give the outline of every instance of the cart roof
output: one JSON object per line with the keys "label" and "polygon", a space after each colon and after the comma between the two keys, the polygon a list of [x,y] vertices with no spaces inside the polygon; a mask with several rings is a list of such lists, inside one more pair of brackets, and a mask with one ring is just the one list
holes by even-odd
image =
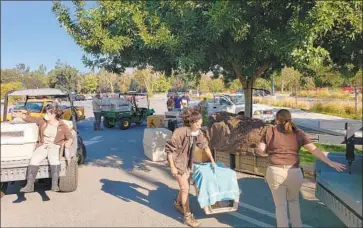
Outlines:
{"label": "cart roof", "polygon": [[59,89],[49,88],[44,88],[40,89],[33,89],[15,90],[13,91],[8,93],[8,96],[68,96],[68,92]]}

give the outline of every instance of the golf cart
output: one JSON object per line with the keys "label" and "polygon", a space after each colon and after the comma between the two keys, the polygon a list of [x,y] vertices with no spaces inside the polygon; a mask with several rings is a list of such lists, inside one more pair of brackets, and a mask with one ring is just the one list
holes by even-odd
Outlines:
{"label": "golf cart", "polygon": [[[17,96],[25,97],[25,107],[29,98],[32,99],[45,96],[53,99],[60,98],[67,98],[73,108],[73,101],[68,93],[59,89],[44,88],[46,89],[30,89],[10,91],[5,95],[3,116],[5,121],[1,122],[1,198],[5,193],[9,182],[22,181],[26,180],[27,168],[38,139],[39,129],[35,123],[28,123],[21,121],[15,119],[11,121],[7,121],[8,104],[10,96]],[[74,139],[70,149],[70,154],[66,159],[64,145],[60,150],[61,172],[60,170],[59,186],[61,192],[71,192],[77,190],[78,180],[78,164],[84,163],[86,156],[86,149],[82,139],[77,131],[76,118],[72,113],[72,121],[67,120],[63,120],[68,126],[71,129]],[[41,163],[36,179],[46,179],[51,178],[48,159],[44,159]]]}
{"label": "golf cart", "polygon": [[120,129],[125,130],[129,128],[132,123],[138,125],[145,121],[147,117],[152,115],[156,112],[153,109],[145,108],[138,107],[136,99],[136,96],[143,96],[146,94],[132,93],[120,93],[119,98],[127,102],[127,96],[131,96],[130,101],[126,104],[121,104],[121,108],[116,104],[110,104],[111,108],[106,111],[104,108],[101,113],[103,117],[103,124],[105,128],[112,128],[116,126],[119,121],[120,123]]}

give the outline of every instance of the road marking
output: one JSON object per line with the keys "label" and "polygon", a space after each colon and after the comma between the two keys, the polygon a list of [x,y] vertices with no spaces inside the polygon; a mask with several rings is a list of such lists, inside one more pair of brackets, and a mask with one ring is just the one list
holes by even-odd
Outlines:
{"label": "road marking", "polygon": [[252,224],[262,227],[275,227],[269,224],[265,223],[264,223],[260,221],[247,216],[241,214],[236,212],[231,212],[233,213],[229,213],[233,216],[238,218],[242,220],[244,220]]}
{"label": "road marking", "polygon": [[[262,209],[256,207],[251,205],[240,202],[239,204],[240,206],[259,213],[275,219],[276,219],[275,214]],[[313,228],[311,226],[304,224],[303,223],[303,227]],[[289,223],[291,224],[291,222],[289,219]]]}
{"label": "road marking", "polygon": [[92,138],[91,137],[90,141],[93,141],[101,139],[103,136],[96,136]]}
{"label": "road marking", "polygon": [[100,142],[102,141],[83,141],[84,145],[87,146]]}

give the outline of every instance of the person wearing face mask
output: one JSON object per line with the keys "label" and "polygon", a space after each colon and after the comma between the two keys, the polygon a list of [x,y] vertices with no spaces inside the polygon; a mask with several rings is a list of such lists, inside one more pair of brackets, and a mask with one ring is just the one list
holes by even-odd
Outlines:
{"label": "person wearing face mask", "polygon": [[39,133],[38,140],[35,151],[33,153],[28,167],[27,182],[26,186],[19,191],[27,193],[34,191],[34,184],[39,168],[40,163],[47,158],[50,164],[50,168],[52,181],[52,185],[51,190],[56,192],[59,191],[58,181],[59,181],[60,166],[59,153],[60,149],[64,144],[65,148],[69,149],[73,142],[73,136],[70,129],[68,127],[60,118],[62,112],[58,104],[56,102],[47,105],[45,109],[46,113],[43,118],[32,117],[25,111],[18,112],[18,117],[29,123],[36,123],[39,128]]}
{"label": "person wearing face mask", "polygon": [[192,227],[197,227],[201,224],[194,219],[189,207],[189,200],[188,198],[190,186],[189,178],[192,171],[193,159],[195,146],[204,149],[214,168],[216,164],[208,146],[208,142],[201,131],[202,119],[200,112],[196,109],[188,108],[183,112],[182,117],[184,123],[184,127],[175,129],[171,138],[166,142],[165,151],[167,154],[167,158],[171,169],[171,173],[177,180],[180,190],[177,198],[174,203],[175,208],[184,215],[184,223]]}
{"label": "person wearing face mask", "polygon": [[303,181],[303,175],[301,170],[299,167],[299,151],[302,146],[318,158],[330,166],[338,171],[342,171],[346,168],[344,165],[330,160],[310,141],[309,137],[292,122],[291,113],[285,109],[280,109],[276,115],[276,126],[274,127],[268,128],[266,132],[258,146],[260,153],[267,153],[269,165],[266,172],[266,180],[272,193],[273,198],[275,205],[277,227],[289,227],[289,222],[287,212],[287,204],[289,207],[289,211],[292,227],[302,227],[299,202],[299,194]]}

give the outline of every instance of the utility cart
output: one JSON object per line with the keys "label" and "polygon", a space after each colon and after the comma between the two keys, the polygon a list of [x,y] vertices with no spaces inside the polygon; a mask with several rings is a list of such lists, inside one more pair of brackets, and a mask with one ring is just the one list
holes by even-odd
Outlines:
{"label": "utility cart", "polygon": [[[1,122],[1,167],[0,196],[5,195],[9,183],[26,180],[27,170],[28,165],[36,146],[38,138],[39,127],[34,123],[18,122],[14,120],[8,121],[7,117],[9,97],[25,97],[24,107],[27,107],[27,103],[29,99],[35,99],[41,97],[49,97],[53,99],[59,98],[69,100],[71,109],[73,106],[73,102],[69,93],[59,89],[45,88],[43,89],[29,89],[9,91],[5,96],[3,118],[5,121]],[[72,121],[66,120],[62,120],[70,129],[74,138],[70,150],[69,157],[65,153],[64,146],[62,146],[59,152],[59,156],[61,164],[61,168],[59,182],[59,187],[61,192],[72,192],[76,190],[78,185],[78,164],[84,163],[86,156],[86,148],[81,137],[77,131],[76,116],[71,112],[69,117]],[[41,163],[36,179],[46,179],[51,178],[48,159],[44,159]]]}
{"label": "utility cart", "polygon": [[[362,130],[362,124],[347,123],[343,124],[335,123],[334,126],[337,129],[344,129],[345,133],[340,136],[319,136],[319,142],[325,143],[327,142],[346,145],[346,153],[325,153],[331,160],[342,163],[347,163],[348,170],[344,172],[338,172],[318,159],[315,163],[316,189],[316,197],[326,205],[347,227],[363,227],[362,218],[362,170],[363,158],[361,154],[355,154],[355,145],[363,145]],[[331,126],[334,125],[330,122],[326,122]]]}
{"label": "utility cart", "polygon": [[[156,112],[153,109],[138,107],[136,100],[136,96],[142,96],[145,94],[133,93],[132,94],[128,93],[124,94],[120,93],[118,98],[123,100],[129,102],[127,103],[121,104],[121,107],[116,104],[104,104],[101,106],[108,106],[111,108],[107,109],[103,108],[101,114],[103,117],[103,124],[105,128],[111,128],[115,127],[120,122],[120,129],[125,130],[129,128],[132,123],[138,125],[144,122],[147,118],[147,117],[152,115]],[[131,100],[127,101],[127,99],[122,99],[128,96],[131,96]]]}

